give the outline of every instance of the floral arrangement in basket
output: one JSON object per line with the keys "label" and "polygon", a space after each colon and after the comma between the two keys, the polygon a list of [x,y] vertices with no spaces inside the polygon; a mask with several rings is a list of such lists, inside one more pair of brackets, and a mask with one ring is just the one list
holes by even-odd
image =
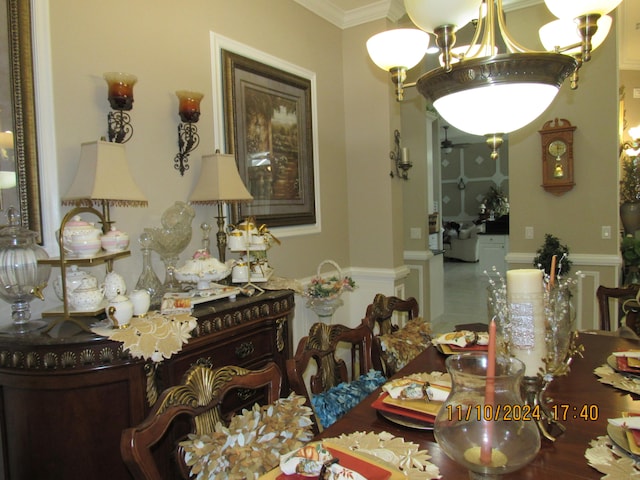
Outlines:
{"label": "floral arrangement in basket", "polygon": [[[333,300],[339,298],[344,291],[353,291],[356,287],[355,281],[350,276],[343,276],[340,268],[338,264],[331,260],[325,260],[319,264],[317,271],[317,275],[313,277],[303,292],[304,296],[310,299],[316,299]],[[327,278],[323,278],[320,273],[321,269],[326,264],[330,264],[338,271],[338,275],[333,275]]]}

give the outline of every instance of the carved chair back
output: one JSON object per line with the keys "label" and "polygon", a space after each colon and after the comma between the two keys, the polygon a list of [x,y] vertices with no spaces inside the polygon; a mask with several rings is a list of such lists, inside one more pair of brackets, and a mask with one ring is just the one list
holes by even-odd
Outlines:
{"label": "carved chair back", "polygon": [[[308,335],[300,340],[294,357],[287,360],[287,374],[292,390],[299,395],[306,397],[308,406],[312,407],[311,397],[328,391],[342,382],[351,382],[372,369],[382,371],[380,359],[373,354],[373,334],[370,328],[363,323],[353,328],[338,324],[326,324],[319,321],[311,327]],[[347,361],[339,354],[348,352],[350,356]],[[316,423],[315,428],[319,432],[319,427]]]}
{"label": "carved chair back", "polygon": [[217,422],[228,424],[229,418],[222,411],[221,406],[226,395],[231,391],[237,389],[265,389],[266,403],[274,403],[280,396],[282,381],[282,373],[275,363],[271,362],[259,370],[250,370],[236,366],[226,366],[215,368],[197,363],[186,372],[180,385],[170,387],[163,392],[147,417],[141,424],[124,430],[121,437],[121,456],[136,480],[161,480],[166,477],[165,466],[160,456],[153,448],[163,442],[168,441],[172,450],[176,454],[177,468],[184,478],[188,478],[188,469],[183,460],[183,454],[177,445],[184,437],[172,430],[173,425],[186,416],[189,421],[189,433],[205,434],[213,432]]}
{"label": "carved chair back", "polygon": [[400,327],[392,322],[392,317],[394,313],[406,313],[409,320],[419,317],[419,307],[415,297],[410,297],[405,300],[394,296],[386,296],[380,293],[375,295],[373,302],[366,308],[365,321],[371,330],[380,335],[395,332]]}
{"label": "carved chair back", "polygon": [[[629,308],[624,309],[628,311],[623,311],[623,306],[626,300],[632,301],[637,298],[640,289],[640,285],[636,284],[623,287],[608,287],[600,285],[596,292],[596,296],[598,303],[600,323],[600,329],[608,331],[612,329],[611,321],[610,306],[611,308],[610,300],[615,300],[616,307],[615,311],[619,318],[626,314],[626,325],[636,333],[640,333],[640,325],[638,325],[638,320],[640,309],[640,305],[635,301],[633,305],[629,304]],[[618,325],[614,326],[616,329],[621,326],[618,319]]]}

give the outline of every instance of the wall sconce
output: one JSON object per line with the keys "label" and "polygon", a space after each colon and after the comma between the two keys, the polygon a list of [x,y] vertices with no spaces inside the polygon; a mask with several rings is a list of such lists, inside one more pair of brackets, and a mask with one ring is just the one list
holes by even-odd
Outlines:
{"label": "wall sconce", "polygon": [[[396,129],[394,132],[394,139],[395,145],[394,150],[390,152],[390,159],[394,162],[397,176],[406,180],[408,180],[408,170],[413,166],[409,159],[409,153],[406,147],[400,148],[400,132]],[[391,171],[389,176],[394,177],[393,171]]]}
{"label": "wall sconce", "polygon": [[133,128],[130,122],[130,116],[126,112],[132,109],[133,101],[133,87],[137,81],[137,77],[128,73],[116,72],[106,72],[103,76],[108,85],[108,100],[113,111],[108,113],[108,137],[110,142],[121,143],[127,142],[131,137],[133,133]]}
{"label": "wall sconce", "polygon": [[632,157],[638,156],[640,153],[640,125],[635,127],[629,128],[628,132],[632,140],[624,142],[621,148],[621,152],[624,151],[627,156]]}
{"label": "wall sconce", "polygon": [[196,149],[199,144],[200,139],[195,124],[198,122],[200,114],[200,102],[204,95],[201,93],[190,91],[181,90],[176,92],[179,102],[179,115],[182,121],[178,126],[178,139],[179,151],[174,160],[174,168],[179,171],[181,176],[189,169],[188,160],[189,154]]}
{"label": "wall sconce", "polygon": [[459,190],[463,190],[466,189],[466,185],[462,177],[459,180],[457,185]]}

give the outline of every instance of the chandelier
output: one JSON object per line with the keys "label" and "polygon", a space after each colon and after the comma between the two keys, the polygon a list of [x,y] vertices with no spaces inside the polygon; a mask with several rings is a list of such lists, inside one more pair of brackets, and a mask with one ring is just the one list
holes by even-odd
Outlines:
{"label": "chandelier", "polygon": [[[546,7],[559,19],[542,27],[538,33],[546,51],[534,51],[519,44],[507,30],[502,0],[403,0],[409,19],[420,29],[396,29],[374,35],[366,42],[370,57],[377,66],[390,72],[396,91],[396,99],[402,102],[405,87],[415,87],[433,106],[445,121],[462,131],[485,137],[493,158],[497,158],[503,135],[521,128],[535,120],[552,102],[564,81],[569,77],[572,90],[578,87],[578,72],[582,65],[590,60],[592,51],[604,41],[611,26],[611,17],[606,15],[620,4],[622,0],[545,0]],[[430,35],[434,36],[436,45],[440,51],[440,66],[425,73],[414,83],[405,83],[407,71],[419,63],[427,51]],[[470,45],[455,47],[457,29],[470,23],[476,27]],[[498,36],[502,39],[506,52],[498,51]]]}

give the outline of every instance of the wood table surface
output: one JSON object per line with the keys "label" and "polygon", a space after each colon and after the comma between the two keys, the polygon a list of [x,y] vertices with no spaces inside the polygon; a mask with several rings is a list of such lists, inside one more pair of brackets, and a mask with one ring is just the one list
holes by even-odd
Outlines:
{"label": "wood table surface", "polygon": [[[601,435],[606,435],[608,418],[619,417],[622,411],[640,412],[640,398],[599,382],[592,370],[605,363],[611,352],[633,348],[640,349],[640,341],[614,336],[584,332],[579,335],[578,343],[584,345],[584,358],[575,357],[568,375],[554,380],[548,390],[547,397],[552,398],[555,404],[568,405],[567,418],[563,423],[567,430],[554,442],[542,438],[541,450],[531,464],[502,478],[506,479],[532,479],[555,478],[559,480],[580,479],[600,479],[602,475],[587,464],[584,454],[590,441]],[[421,448],[428,450],[432,457],[431,462],[438,466],[443,479],[468,479],[468,471],[447,457],[435,441],[433,431],[414,429],[398,425],[382,417],[370,404],[381,392],[377,390],[339,420],[320,434],[317,438],[328,438],[358,431],[388,432],[419,444]],[[444,364],[445,356],[430,346],[395,376],[399,377],[418,372],[446,371]],[[591,420],[573,419],[584,405],[596,405],[591,412],[597,411],[597,419]]]}

